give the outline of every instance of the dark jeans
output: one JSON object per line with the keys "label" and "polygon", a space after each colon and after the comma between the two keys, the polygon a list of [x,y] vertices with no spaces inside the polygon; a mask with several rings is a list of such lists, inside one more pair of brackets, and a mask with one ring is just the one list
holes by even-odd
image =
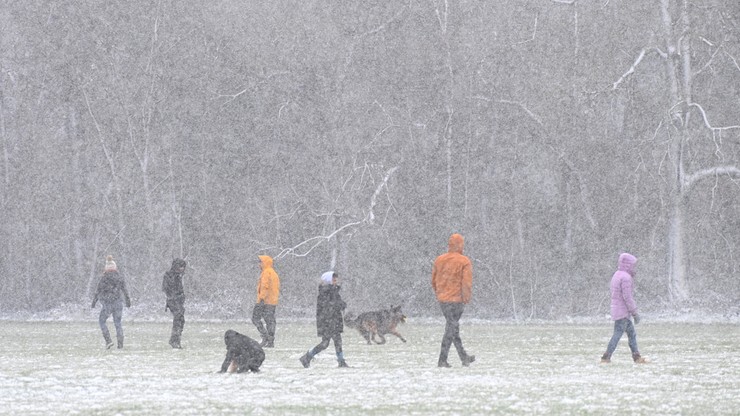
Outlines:
{"label": "dark jeans", "polygon": [[323,336],[322,341],[310,350],[310,355],[314,356],[324,350],[329,346],[330,340],[333,339],[336,352],[338,356],[342,353],[342,337],[340,332],[332,336]]}
{"label": "dark jeans", "polygon": [[[276,305],[270,305],[262,303],[259,303],[254,306],[252,314],[252,322],[256,327],[264,341],[270,342],[274,342],[276,327],[276,319],[275,317]],[[262,320],[264,320],[264,326]]]}
{"label": "dark jeans", "polygon": [[448,357],[449,350],[451,345],[454,344],[460,359],[464,361],[468,356],[464,349],[460,335],[459,322],[464,310],[464,303],[450,303],[440,302],[440,306],[446,321],[445,332],[442,341],[439,362],[446,362]]}
{"label": "dark jeans", "polygon": [[612,355],[616,348],[618,343],[624,332],[627,332],[629,347],[633,355],[639,354],[635,328],[632,322],[629,318],[614,321],[614,330],[613,335],[608,344],[607,351],[605,355],[607,359]]}
{"label": "dark jeans", "polygon": [[116,302],[108,303],[102,303],[101,310],[99,316],[99,323],[104,339],[108,345],[112,342],[109,330],[106,323],[108,318],[112,315],[116,332],[117,340],[120,348],[122,346],[124,337],[122,325],[122,319],[123,303],[121,300]]}
{"label": "dark jeans", "polygon": [[167,307],[173,315],[173,323],[171,333],[170,342],[169,340],[170,345],[179,347],[185,322],[184,313],[185,315],[184,300],[167,300]]}

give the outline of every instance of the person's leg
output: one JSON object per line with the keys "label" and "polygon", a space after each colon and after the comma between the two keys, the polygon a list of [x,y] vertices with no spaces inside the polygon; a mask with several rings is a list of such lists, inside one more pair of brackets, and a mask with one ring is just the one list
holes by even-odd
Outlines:
{"label": "person's leg", "polygon": [[262,319],[264,315],[264,304],[258,303],[253,308],[251,320],[260,334],[262,339],[262,345],[265,345],[269,336],[262,322]]}
{"label": "person's leg", "polygon": [[115,327],[116,331],[117,341],[117,346],[119,349],[123,348],[124,336],[122,325],[122,316],[123,306],[122,302],[118,302],[112,305],[112,313]]}
{"label": "person's leg", "polygon": [[321,342],[311,349],[299,359],[299,360],[305,368],[308,368],[313,357],[328,347],[330,341],[330,337],[323,336]]}
{"label": "person's leg", "polygon": [[99,316],[99,324],[106,344],[106,348],[111,348],[113,345],[108,327],[107,326],[106,322],[110,314],[108,306],[104,302],[101,306],[101,310]]}
{"label": "person's leg", "polygon": [[342,338],[341,333],[337,333],[337,334],[333,336],[333,339],[337,358],[339,367],[348,367],[348,366],[344,358],[342,347]]}
{"label": "person's leg", "polygon": [[447,360],[450,347],[453,342],[454,334],[459,332],[459,322],[454,317],[454,311],[451,303],[442,303],[441,301],[440,306],[446,321],[445,330],[442,341],[438,362],[438,366],[443,367],[449,367]]}
{"label": "person's leg", "polygon": [[459,357],[463,365],[467,366],[475,360],[475,357],[467,354],[464,348],[460,335],[460,330],[459,321],[464,311],[464,303],[452,303],[450,309],[451,320],[454,320],[453,333],[451,334],[452,342],[456,349]]}
{"label": "person's leg", "polygon": [[631,320],[627,319],[626,326],[626,331],[628,338],[628,344],[631,351],[633,360],[637,363],[643,363],[646,361],[642,358],[638,348],[637,342],[637,338],[635,326]]}
{"label": "person's leg", "polygon": [[264,318],[266,326],[267,340],[266,347],[273,347],[274,343],[276,328],[276,305],[265,305],[264,312]]}
{"label": "person's leg", "polygon": [[259,372],[260,370],[259,369],[265,358],[265,355],[263,351],[258,351],[258,352],[252,355],[248,361],[248,366],[251,372]]}
{"label": "person's leg", "polygon": [[185,311],[183,302],[169,302],[169,308],[173,315],[173,322],[170,340],[169,343],[173,348],[180,349],[181,347],[181,337],[184,327],[185,320],[184,315]]}
{"label": "person's leg", "polygon": [[608,343],[607,350],[602,357],[602,361],[607,362],[609,361],[618,344],[619,341],[625,330],[626,326],[626,322],[630,321],[627,319],[622,319],[614,321],[614,328],[612,337]]}

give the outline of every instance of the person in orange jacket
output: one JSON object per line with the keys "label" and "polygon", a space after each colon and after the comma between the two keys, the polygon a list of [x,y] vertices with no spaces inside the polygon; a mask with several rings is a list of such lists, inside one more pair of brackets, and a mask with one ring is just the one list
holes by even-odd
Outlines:
{"label": "person in orange jacket", "polygon": [[432,286],[445,318],[446,324],[437,367],[450,367],[447,359],[450,346],[454,344],[463,366],[468,366],[475,361],[475,356],[466,354],[463,346],[459,331],[459,321],[463,313],[465,304],[469,303],[472,295],[472,264],[469,258],[463,254],[464,240],[461,234],[453,234],[449,239],[449,248],[448,252],[437,257],[434,263],[432,271]]}
{"label": "person in orange jacket", "polygon": [[278,275],[273,268],[273,260],[270,256],[260,255],[259,258],[262,271],[260,277],[257,290],[257,302],[253,309],[252,320],[262,338],[261,346],[266,347],[274,347],[276,324],[275,313],[278,302],[280,290],[280,280]]}

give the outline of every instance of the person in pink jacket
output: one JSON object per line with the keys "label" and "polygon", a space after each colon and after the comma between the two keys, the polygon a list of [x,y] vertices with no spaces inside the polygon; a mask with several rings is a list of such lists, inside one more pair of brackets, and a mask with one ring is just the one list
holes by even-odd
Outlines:
{"label": "person in pink jacket", "polygon": [[607,346],[607,350],[601,358],[601,363],[609,363],[618,343],[624,332],[627,332],[629,347],[632,353],[632,357],[635,363],[645,363],[646,361],[641,355],[638,348],[635,327],[630,317],[634,318],[634,324],[638,324],[641,321],[633,295],[633,280],[636,274],[636,268],[637,258],[629,253],[622,253],[619,257],[617,270],[612,277],[610,285],[611,293],[611,317],[614,322],[614,330],[613,335]]}

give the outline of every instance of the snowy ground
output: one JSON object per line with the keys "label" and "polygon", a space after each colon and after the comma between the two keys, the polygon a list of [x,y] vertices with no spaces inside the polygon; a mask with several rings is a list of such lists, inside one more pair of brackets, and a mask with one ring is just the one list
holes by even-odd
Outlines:
{"label": "snowy ground", "polygon": [[463,321],[463,341],[478,360],[468,368],[463,368],[452,351],[449,370],[436,368],[439,340],[444,326],[440,320],[410,321],[400,328],[409,343],[390,337],[388,344],[367,346],[355,330],[345,332],[345,355],[352,369],[337,368],[332,346],[315,359],[310,369],[302,368],[297,358],[318,341],[313,321],[279,321],[277,347],[269,350],[260,374],[216,374],[224,357],[223,332],[230,327],[254,337],[256,331],[246,322],[187,322],[182,350],[172,350],[167,344],[169,326],[162,322],[125,321],[126,343],[125,349],[106,351],[95,319],[87,322],[34,322],[0,321],[0,414],[46,415],[51,414],[265,414],[418,415],[445,414],[739,414],[740,410],[740,326],[733,323],[702,324],[645,322],[637,327],[641,350],[653,363],[638,366],[632,363],[624,338],[609,366],[598,363],[612,330],[610,323],[511,324],[474,321]]}

